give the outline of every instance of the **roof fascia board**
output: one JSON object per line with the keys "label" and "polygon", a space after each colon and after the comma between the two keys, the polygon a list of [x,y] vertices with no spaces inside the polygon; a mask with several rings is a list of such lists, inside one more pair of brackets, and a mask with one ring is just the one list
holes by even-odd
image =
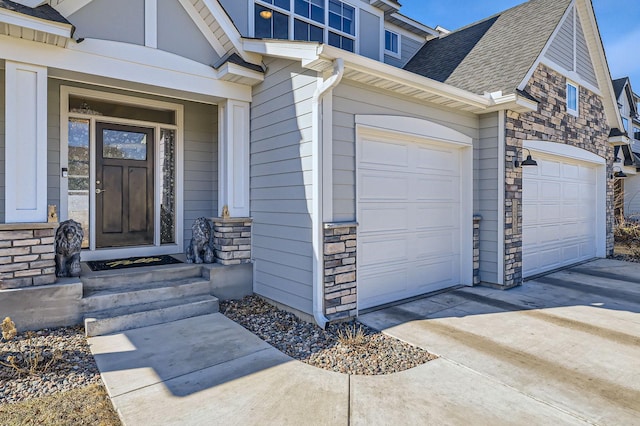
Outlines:
{"label": "roof fascia board", "polygon": [[541,52],[521,82],[518,87],[519,90],[524,90],[526,86],[532,77],[535,71],[539,65],[542,61],[557,35],[568,16],[575,4],[575,0],[570,3],[555,29],[547,41]]}
{"label": "roof fascia board", "polygon": [[221,5],[218,0],[200,0],[206,6],[216,19],[223,30],[230,40],[237,52],[245,61],[256,64],[261,64],[261,59],[258,55],[253,55],[243,49],[243,40],[241,35],[237,28]]}
{"label": "roof fascia board", "polygon": [[243,39],[243,46],[244,50],[261,55],[267,55],[292,60],[310,61],[319,59],[318,51],[319,47],[319,43],[312,43],[294,42],[278,40]]}
{"label": "roof fascia board", "polygon": [[508,95],[492,98],[493,104],[482,113],[497,112],[495,111],[510,110],[520,113],[524,113],[533,111],[537,111],[539,103],[530,99],[528,99],[517,94],[510,94]]}
{"label": "roof fascia board", "polygon": [[0,22],[21,27],[62,37],[71,38],[73,25],[49,21],[5,9],[0,9]]}
{"label": "roof fascia board", "polygon": [[439,37],[440,33],[436,30],[418,22],[399,13],[391,13],[390,18],[396,19],[408,25],[412,26],[421,33],[425,33],[432,36]]}
{"label": "roof fascia board", "polygon": [[334,59],[338,57],[343,57],[347,68],[366,73],[382,78],[402,83],[433,94],[438,95],[470,105],[479,108],[487,108],[492,102],[487,98],[419,75],[381,62],[348,52],[332,46],[325,45],[321,45],[319,55],[328,59]]}
{"label": "roof fascia board", "polygon": [[256,83],[263,82],[265,77],[264,74],[259,72],[248,69],[239,65],[227,62],[222,66],[217,69],[218,77],[222,79],[227,75],[237,76],[245,78],[252,80]]}
{"label": "roof fascia board", "polygon": [[86,39],[82,44],[72,43],[65,49],[6,36],[0,36],[0,49],[6,59],[101,77],[194,93],[199,95],[251,102],[251,86],[220,80],[217,71],[210,67],[171,53],[126,43],[92,39]]}
{"label": "roof fascia board", "polygon": [[59,12],[62,16],[68,17],[77,11],[91,2],[93,0],[64,0],[53,6],[53,8]]}

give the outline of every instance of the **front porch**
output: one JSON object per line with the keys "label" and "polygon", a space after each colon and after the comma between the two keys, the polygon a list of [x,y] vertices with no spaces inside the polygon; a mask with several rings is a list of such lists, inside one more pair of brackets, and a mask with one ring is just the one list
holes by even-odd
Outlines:
{"label": "front porch", "polygon": [[[169,265],[140,267],[94,272],[83,261],[81,277],[77,278],[59,278],[54,284],[3,290],[0,299],[0,312],[3,316],[10,316],[21,331],[84,324],[87,335],[97,335],[218,312],[218,301],[237,299],[253,293],[253,266],[249,264],[223,265],[218,263],[210,264],[195,264],[181,263]],[[178,259],[185,262],[184,255],[174,255]]]}

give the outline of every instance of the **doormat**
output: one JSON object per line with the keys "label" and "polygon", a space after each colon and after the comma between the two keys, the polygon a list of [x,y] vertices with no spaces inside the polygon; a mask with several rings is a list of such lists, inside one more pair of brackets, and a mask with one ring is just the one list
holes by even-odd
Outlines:
{"label": "doormat", "polygon": [[184,263],[173,257],[166,255],[159,255],[161,256],[139,257],[134,257],[123,259],[119,259],[100,261],[90,261],[86,262],[89,267],[92,271],[102,271],[120,269],[147,266],[155,266],[173,264]]}

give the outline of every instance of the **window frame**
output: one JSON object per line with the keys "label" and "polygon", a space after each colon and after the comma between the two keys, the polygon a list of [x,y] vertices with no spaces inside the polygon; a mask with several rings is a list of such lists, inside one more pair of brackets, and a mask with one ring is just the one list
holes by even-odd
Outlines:
{"label": "window frame", "polygon": [[[385,28],[384,29],[384,54],[387,55],[400,59],[401,59],[401,36],[399,33],[389,29]],[[397,53],[392,50],[387,49],[387,33],[392,34],[390,35],[395,35],[397,39]]]}
{"label": "window frame", "polygon": [[[573,82],[567,81],[566,86],[566,105],[567,113],[579,117],[580,93],[579,85]],[[570,88],[575,88],[575,109],[571,107],[570,102]]]}
{"label": "window frame", "polygon": [[[317,41],[297,39],[295,33],[296,19],[302,23],[315,26],[322,29],[323,35],[322,43],[336,47],[342,48],[344,38],[349,39],[353,45],[353,50],[343,49],[355,53],[359,53],[358,33],[359,29],[358,25],[359,21],[358,17],[360,8],[350,2],[339,0],[335,0],[341,4],[343,11],[345,5],[353,8],[353,20],[352,22],[353,34],[348,33],[329,25],[329,0],[323,0],[324,6],[324,22],[319,22],[315,20],[296,13],[295,8],[295,0],[289,0],[289,9],[284,9],[271,3],[275,0],[254,0],[251,15],[253,18],[252,26],[253,36],[258,37],[256,34],[257,19],[256,7],[262,7],[271,10],[275,13],[279,13],[287,16],[288,26],[288,40],[295,41],[308,41],[317,42]],[[329,43],[329,38],[331,32],[340,38],[340,47]],[[313,0],[304,0],[311,5]],[[273,23],[271,33],[273,36]],[[273,37],[268,38],[282,40]],[[343,14],[340,19],[344,19]],[[307,32],[307,36],[311,33]]]}

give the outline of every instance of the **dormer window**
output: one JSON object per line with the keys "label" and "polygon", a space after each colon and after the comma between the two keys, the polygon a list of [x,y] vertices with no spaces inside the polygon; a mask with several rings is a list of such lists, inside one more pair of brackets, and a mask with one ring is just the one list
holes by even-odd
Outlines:
{"label": "dormer window", "polygon": [[385,53],[393,56],[400,57],[400,36],[396,33],[392,31],[385,29]]}
{"label": "dormer window", "polygon": [[567,82],[567,112],[575,116],[579,116],[579,91],[578,86],[572,83]]}
{"label": "dormer window", "polygon": [[258,38],[290,39],[304,41],[313,41],[327,44],[353,52],[356,50],[356,7],[350,5],[339,0],[255,0],[254,27],[254,36]]}

